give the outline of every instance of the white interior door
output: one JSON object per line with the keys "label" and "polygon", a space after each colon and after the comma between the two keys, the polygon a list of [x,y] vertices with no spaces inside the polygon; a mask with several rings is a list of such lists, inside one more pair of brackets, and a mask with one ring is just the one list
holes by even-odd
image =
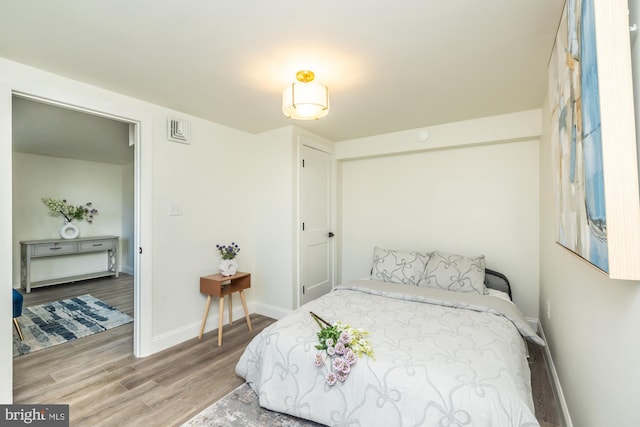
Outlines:
{"label": "white interior door", "polygon": [[302,156],[301,187],[302,249],[301,265],[302,291],[301,303],[303,304],[331,291],[333,284],[333,258],[332,189],[332,156],[328,153],[302,144],[301,152]]}

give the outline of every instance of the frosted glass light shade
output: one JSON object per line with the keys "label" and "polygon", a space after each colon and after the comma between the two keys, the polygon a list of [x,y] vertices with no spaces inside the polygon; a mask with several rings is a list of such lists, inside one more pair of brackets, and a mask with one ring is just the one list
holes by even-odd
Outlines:
{"label": "frosted glass light shade", "polygon": [[329,111],[329,101],[328,90],[325,86],[311,82],[307,83],[302,82],[298,82],[286,87],[283,91],[282,111],[285,116],[299,120],[310,120],[319,119],[327,115]]}

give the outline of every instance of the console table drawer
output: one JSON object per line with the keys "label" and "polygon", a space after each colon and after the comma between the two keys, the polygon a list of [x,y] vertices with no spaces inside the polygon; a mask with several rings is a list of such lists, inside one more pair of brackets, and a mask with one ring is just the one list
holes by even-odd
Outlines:
{"label": "console table drawer", "polygon": [[37,244],[32,246],[32,256],[51,256],[63,254],[70,254],[76,252],[76,246],[75,242],[69,242],[67,243],[57,243]]}
{"label": "console table drawer", "polygon": [[115,250],[116,241],[112,239],[113,240],[89,241],[82,241],[78,242],[79,246],[78,248],[78,252],[91,252],[98,251]]}

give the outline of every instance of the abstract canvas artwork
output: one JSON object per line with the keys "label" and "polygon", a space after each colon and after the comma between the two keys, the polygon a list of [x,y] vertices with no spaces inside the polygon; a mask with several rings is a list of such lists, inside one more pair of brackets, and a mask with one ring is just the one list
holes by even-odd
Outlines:
{"label": "abstract canvas artwork", "polygon": [[605,272],[609,271],[608,247],[602,148],[602,138],[598,76],[598,68],[593,0],[567,0],[560,24],[549,66],[549,96],[551,115],[551,139],[554,174],[554,183],[558,221],[558,242]]}

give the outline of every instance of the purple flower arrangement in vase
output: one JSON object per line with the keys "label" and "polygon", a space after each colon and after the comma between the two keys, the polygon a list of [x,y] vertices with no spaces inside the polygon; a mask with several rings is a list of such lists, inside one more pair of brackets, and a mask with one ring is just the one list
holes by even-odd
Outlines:
{"label": "purple flower arrangement in vase", "polygon": [[221,245],[217,244],[216,247],[222,258],[221,262],[219,266],[220,272],[223,276],[231,276],[237,274],[238,265],[235,259],[240,250],[240,246],[233,242],[228,245]]}

